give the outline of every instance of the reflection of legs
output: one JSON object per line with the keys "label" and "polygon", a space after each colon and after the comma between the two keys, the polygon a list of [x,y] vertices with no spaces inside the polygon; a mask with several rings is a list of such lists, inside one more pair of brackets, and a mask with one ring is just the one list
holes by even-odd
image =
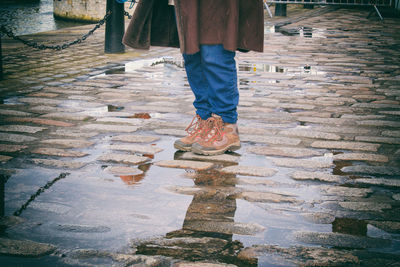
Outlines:
{"label": "reflection of legs", "polygon": [[188,79],[188,81],[193,92],[195,97],[193,104],[196,109],[196,113],[204,120],[208,119],[211,115],[211,107],[209,103],[209,98],[208,93],[209,87],[204,75],[203,67],[201,63],[201,56],[200,52],[192,55],[184,54],[183,55],[185,63],[185,67]]}

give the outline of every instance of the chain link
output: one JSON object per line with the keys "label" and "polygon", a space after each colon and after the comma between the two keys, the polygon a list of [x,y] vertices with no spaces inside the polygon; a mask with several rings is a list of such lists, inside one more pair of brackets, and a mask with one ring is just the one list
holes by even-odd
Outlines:
{"label": "chain link", "polygon": [[99,21],[89,32],[85,34],[81,37],[73,41],[65,43],[61,45],[48,45],[42,44],[40,45],[36,42],[25,40],[17,36],[11,31],[5,28],[4,24],[0,28],[0,32],[4,33],[5,34],[9,37],[21,42],[26,45],[40,50],[52,49],[55,50],[62,50],[67,48],[71,46],[72,45],[78,44],[85,40],[104,24],[111,14],[111,11],[108,11],[104,18]]}
{"label": "chain link", "polygon": [[33,200],[46,190],[50,188],[53,184],[62,179],[66,178],[69,174],[70,173],[61,173],[58,177],[47,183],[42,187],[39,188],[35,194],[31,195],[30,199],[25,203],[21,206],[21,208],[14,212],[13,215],[16,216],[20,216],[20,215],[28,206]]}

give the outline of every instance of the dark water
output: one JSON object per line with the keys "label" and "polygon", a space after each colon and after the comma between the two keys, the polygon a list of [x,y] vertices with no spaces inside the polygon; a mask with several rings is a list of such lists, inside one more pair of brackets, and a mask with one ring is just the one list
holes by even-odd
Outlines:
{"label": "dark water", "polygon": [[22,35],[29,34],[54,30],[74,26],[83,25],[83,23],[73,22],[60,20],[56,20],[53,16],[53,0],[42,0],[35,3],[12,3],[8,1],[10,3],[4,3],[4,1],[0,1],[0,25],[3,25],[12,30],[15,35]]}

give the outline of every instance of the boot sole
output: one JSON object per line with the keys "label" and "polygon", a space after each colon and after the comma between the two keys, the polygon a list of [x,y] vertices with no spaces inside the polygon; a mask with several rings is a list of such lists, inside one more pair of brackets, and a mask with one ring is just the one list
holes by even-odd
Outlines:
{"label": "boot sole", "polygon": [[188,152],[192,151],[192,147],[191,146],[187,147],[189,146],[184,147],[186,146],[182,146],[178,143],[174,143],[174,148],[178,150]]}
{"label": "boot sole", "polygon": [[215,155],[219,155],[224,153],[227,151],[235,151],[241,148],[241,146],[240,142],[239,142],[232,144],[225,148],[218,150],[202,150],[198,148],[194,145],[193,147],[192,145],[192,152],[196,154],[211,156]]}

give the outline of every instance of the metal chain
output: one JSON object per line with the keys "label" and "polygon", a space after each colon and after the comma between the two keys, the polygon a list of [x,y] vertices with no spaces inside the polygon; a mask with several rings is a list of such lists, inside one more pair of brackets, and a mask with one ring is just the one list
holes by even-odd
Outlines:
{"label": "metal chain", "polygon": [[13,215],[15,216],[19,216],[28,206],[33,200],[46,190],[48,189],[55,183],[59,180],[65,178],[70,173],[61,173],[58,177],[47,183],[46,184],[45,186],[39,188],[35,194],[31,195],[30,199],[25,203],[21,206],[21,208],[14,212]]}
{"label": "metal chain", "polygon": [[11,38],[15,40],[19,41],[28,46],[41,50],[49,49],[58,50],[62,50],[67,48],[73,45],[80,43],[85,40],[91,35],[99,28],[103,25],[111,14],[111,11],[108,11],[104,18],[99,21],[87,34],[85,34],[81,37],[73,41],[59,45],[45,45],[43,44],[39,45],[38,43],[26,40],[23,39],[17,36],[11,31],[5,28],[3,24],[0,28],[0,32],[4,33]]}
{"label": "metal chain", "polygon": [[124,15],[128,17],[128,19],[131,19],[133,17],[126,11],[124,11]]}

